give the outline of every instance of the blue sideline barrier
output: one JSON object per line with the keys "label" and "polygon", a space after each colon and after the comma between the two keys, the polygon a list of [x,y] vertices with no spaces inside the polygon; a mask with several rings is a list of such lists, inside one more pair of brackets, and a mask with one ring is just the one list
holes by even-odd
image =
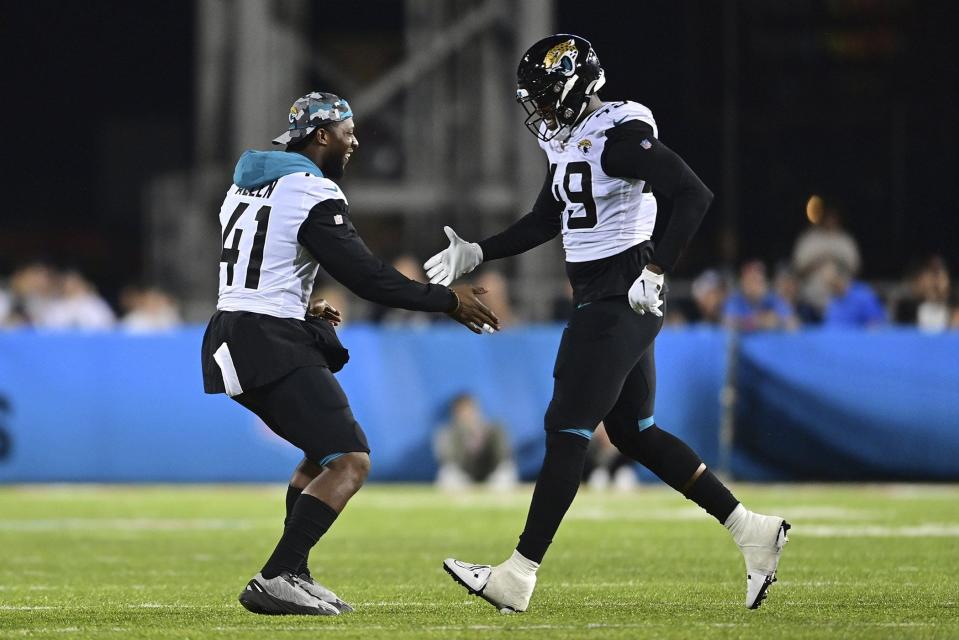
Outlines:
{"label": "blue sideline barrier", "polygon": [[[206,396],[202,392],[198,353],[203,329],[193,328],[162,335],[0,333],[0,395],[10,406],[5,418],[0,408],[0,425],[12,438],[8,457],[0,461],[0,482],[83,481],[282,481],[298,459],[294,449],[274,436],[256,418],[224,396]],[[435,473],[430,441],[451,396],[466,389],[475,394],[486,413],[509,427],[524,478],[536,475],[543,456],[543,415],[552,391],[552,363],[563,328],[554,326],[527,328],[479,338],[455,326],[420,330],[396,330],[358,326],[345,328],[340,337],[351,351],[351,361],[338,376],[373,448],[373,478],[383,480],[431,480]],[[657,341],[660,362],[657,416],[714,462],[717,455],[718,392],[723,372],[724,336],[716,331],[666,332]]]}
{"label": "blue sideline barrier", "polygon": [[[200,327],[161,335],[0,333],[0,482],[95,481],[111,482],[284,481],[298,458],[297,452],[230,399],[202,394],[199,365]],[[738,430],[733,462],[738,476],[746,479],[855,478],[957,479],[959,454],[959,335],[929,337],[910,332],[873,333],[752,335],[740,344]],[[455,326],[407,331],[354,325],[341,333],[353,359],[339,375],[372,447],[374,480],[430,480],[435,472],[430,443],[450,398],[460,391],[474,392],[487,415],[509,426],[523,477],[535,476],[543,456],[542,417],[551,393],[551,370],[562,327],[532,327],[479,338]],[[710,465],[718,463],[719,396],[725,376],[727,336],[716,329],[665,330],[657,341],[657,422],[690,443]]]}
{"label": "blue sideline barrier", "polygon": [[889,330],[878,332],[834,331],[809,331],[794,335],[764,334],[749,336],[739,348],[737,420],[733,465],[735,476],[757,480],[959,480],[959,333],[925,335],[912,330]]}

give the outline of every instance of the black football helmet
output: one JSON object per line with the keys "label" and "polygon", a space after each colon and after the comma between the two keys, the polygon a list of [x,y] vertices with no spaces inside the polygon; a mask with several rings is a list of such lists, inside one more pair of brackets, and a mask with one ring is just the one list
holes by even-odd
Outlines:
{"label": "black football helmet", "polygon": [[521,59],[517,71],[517,100],[524,108],[528,115],[525,124],[532,133],[542,140],[547,141],[555,137],[566,127],[572,127],[578,122],[590,99],[605,83],[605,74],[589,41],[581,37],[568,34],[556,34],[540,40],[530,47]]}

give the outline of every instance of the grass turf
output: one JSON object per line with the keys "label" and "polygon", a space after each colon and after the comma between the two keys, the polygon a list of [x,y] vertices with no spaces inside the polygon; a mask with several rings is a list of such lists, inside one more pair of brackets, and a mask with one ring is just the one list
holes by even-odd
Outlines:
{"label": "grass turf", "polygon": [[794,524],[776,582],[760,611],[745,611],[743,560],[723,529],[694,506],[667,489],[645,487],[632,494],[581,492],[548,554],[529,613],[505,616],[458,586],[442,571],[441,560],[450,555],[472,562],[499,562],[509,554],[525,519],[529,489],[505,495],[480,492],[446,495],[425,487],[371,486],[364,489],[314,552],[311,565],[320,579],[357,607],[355,613],[335,618],[254,616],[235,601],[246,580],[257,571],[280,533],[284,487],[0,487],[0,637],[77,638],[511,638],[820,638],[959,637],[957,578],[959,571],[959,487],[921,486],[738,486],[735,492],[754,510],[783,514]]}

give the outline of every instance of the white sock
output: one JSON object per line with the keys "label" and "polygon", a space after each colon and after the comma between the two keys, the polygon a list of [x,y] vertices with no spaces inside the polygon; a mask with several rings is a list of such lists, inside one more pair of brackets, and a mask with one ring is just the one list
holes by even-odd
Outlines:
{"label": "white sock", "polygon": [[528,559],[517,551],[514,550],[512,556],[505,562],[502,564],[509,566],[513,571],[526,576],[534,575],[539,567],[540,564]]}
{"label": "white sock", "polygon": [[735,508],[724,523],[724,525],[730,532],[735,541],[738,545],[750,513],[740,502]]}

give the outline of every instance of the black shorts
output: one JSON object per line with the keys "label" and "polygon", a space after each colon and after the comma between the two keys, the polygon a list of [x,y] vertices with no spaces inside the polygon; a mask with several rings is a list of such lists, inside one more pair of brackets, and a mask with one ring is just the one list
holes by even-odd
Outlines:
{"label": "black shorts", "polygon": [[663,318],[648,314],[640,316],[630,308],[625,296],[616,296],[579,306],[573,313],[561,341],[554,369],[554,393],[545,417],[545,430],[570,432],[589,438],[601,420],[609,432],[624,429],[642,429],[652,424],[655,400],[655,374],[654,341],[663,323]]}
{"label": "black shorts", "polygon": [[296,369],[280,379],[232,397],[238,402],[261,418],[266,425],[280,437],[302,450],[307,459],[322,466],[345,453],[370,451],[365,434],[352,413],[347,397],[330,370],[324,366],[305,366]]}
{"label": "black shorts", "polygon": [[204,334],[201,355],[205,393],[224,393],[234,396],[272,382],[303,366],[316,365],[328,366],[333,372],[340,370],[349,359],[348,352],[341,344],[331,324],[323,319],[310,317],[305,320],[275,317],[259,313],[240,311],[217,311],[212,317]]}

